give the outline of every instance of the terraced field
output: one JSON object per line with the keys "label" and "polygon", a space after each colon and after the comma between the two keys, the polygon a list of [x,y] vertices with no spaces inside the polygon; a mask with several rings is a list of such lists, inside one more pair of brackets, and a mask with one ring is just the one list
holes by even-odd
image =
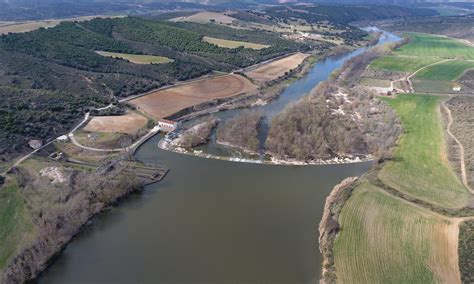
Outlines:
{"label": "terraced field", "polygon": [[269,47],[269,45],[265,45],[247,42],[239,41],[228,40],[210,37],[205,36],[204,38],[203,36],[203,41],[213,44],[214,44],[220,47],[227,48],[236,48],[241,47],[248,48],[256,50],[260,50]]}
{"label": "terraced field", "polygon": [[175,60],[165,57],[150,55],[127,54],[121,53],[110,52],[102,51],[96,51],[96,53],[103,56],[108,57],[123,59],[130,61],[131,63],[140,64],[164,64],[173,62]]}
{"label": "terraced field", "polygon": [[422,57],[456,58],[474,59],[474,48],[473,48],[458,40],[450,38],[432,35],[412,33],[408,35],[411,37],[411,42],[397,50],[394,54],[398,55]]}
{"label": "terraced field", "polygon": [[456,60],[453,60],[445,62],[439,64],[433,65],[422,70],[416,74],[415,79],[435,80],[444,81],[455,81],[459,79],[467,70],[474,68],[474,61]]}
{"label": "terraced field", "polygon": [[342,230],[335,242],[335,263],[338,282],[343,283],[458,283],[460,278],[459,270],[457,262],[457,226],[443,217],[417,207],[386,193],[382,190],[365,182],[357,188],[342,210],[339,221],[342,226]]}
{"label": "terraced field", "polygon": [[26,244],[33,233],[33,226],[26,210],[23,199],[18,191],[19,190],[15,182],[8,182],[11,183],[0,190],[0,277],[1,279],[3,269],[8,263],[13,254],[17,252],[20,248]]}
{"label": "terraced field", "polygon": [[399,144],[395,150],[393,160],[387,162],[379,173],[379,177],[385,184],[410,195],[441,206],[455,208],[466,206],[468,198],[468,192],[454,174],[448,163],[441,120],[439,112],[439,103],[443,98],[439,97],[419,95],[400,95],[395,99],[386,101],[398,112],[404,126],[405,132]]}

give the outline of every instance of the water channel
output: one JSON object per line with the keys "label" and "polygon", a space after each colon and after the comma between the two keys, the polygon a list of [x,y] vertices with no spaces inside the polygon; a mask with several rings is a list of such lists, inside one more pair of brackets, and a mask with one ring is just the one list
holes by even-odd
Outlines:
{"label": "water channel", "polygon": [[[359,176],[369,169],[371,163],[315,166],[281,166],[241,163],[201,158],[160,150],[157,146],[159,136],[151,139],[137,151],[136,157],[143,162],[163,164],[170,168],[170,172],[163,182],[149,186],[140,194],[133,195],[118,206],[96,218],[64,251],[40,279],[39,283],[117,283],[222,284],[267,283],[278,284],[317,283],[320,277],[321,258],[318,248],[318,227],[326,197],[335,185],[348,176]],[[277,100],[261,108],[268,120],[285,106],[306,94],[346,60],[365,49],[361,49],[340,58],[331,58],[314,65],[305,77],[291,84]],[[242,110],[232,110],[217,114],[220,118],[230,117]],[[380,43],[398,40],[396,36],[387,33]]]}

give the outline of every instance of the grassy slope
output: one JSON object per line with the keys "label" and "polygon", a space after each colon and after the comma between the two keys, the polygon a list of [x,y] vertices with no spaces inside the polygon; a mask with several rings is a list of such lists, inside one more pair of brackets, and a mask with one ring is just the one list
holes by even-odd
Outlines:
{"label": "grassy slope", "polygon": [[443,218],[413,206],[394,197],[367,183],[363,183],[358,187],[342,210],[339,221],[342,226],[342,230],[335,242],[335,262],[338,282],[345,283],[454,283],[459,277],[456,256],[456,228]]}
{"label": "grassy slope", "polygon": [[388,70],[393,71],[407,72],[412,73],[424,66],[435,62],[440,60],[439,59],[430,57],[406,57],[393,55],[389,55],[377,59],[373,62],[372,62],[370,66],[371,68]]}
{"label": "grassy slope", "polygon": [[118,58],[125,59],[133,63],[138,64],[164,64],[173,62],[174,60],[170,59],[166,57],[157,56],[149,55],[141,55],[133,54],[117,53],[113,52],[97,51],[96,53],[106,57]]}
{"label": "grassy slope", "polygon": [[248,48],[256,50],[260,50],[269,47],[268,45],[265,45],[247,42],[239,41],[228,40],[210,37],[205,37],[204,36],[203,41],[213,44],[214,44],[220,47],[227,48],[236,48],[241,47]]}
{"label": "grassy slope", "polygon": [[8,263],[13,254],[16,252],[29,241],[34,232],[33,226],[29,217],[21,195],[17,186],[16,183],[9,182],[0,189],[0,280],[2,275],[2,271]]}
{"label": "grassy slope", "polygon": [[405,129],[405,133],[394,153],[394,160],[386,163],[379,173],[379,177],[385,184],[418,198],[445,207],[461,207],[466,205],[468,193],[461,183],[453,173],[448,163],[446,155],[442,125],[438,108],[442,98],[438,97],[418,95],[401,95],[396,99],[387,101],[399,114]]}
{"label": "grassy slope", "polygon": [[438,36],[422,34],[409,34],[412,38],[411,42],[397,50],[394,54],[399,55],[427,57],[426,56],[444,58],[458,58],[462,57],[466,59],[474,59],[474,48],[454,39]]}
{"label": "grassy slope", "polygon": [[435,80],[446,81],[454,81],[460,78],[464,72],[469,69],[474,68],[474,61],[452,60],[454,61],[449,61],[434,65],[426,68],[422,70],[416,74],[415,79]]}

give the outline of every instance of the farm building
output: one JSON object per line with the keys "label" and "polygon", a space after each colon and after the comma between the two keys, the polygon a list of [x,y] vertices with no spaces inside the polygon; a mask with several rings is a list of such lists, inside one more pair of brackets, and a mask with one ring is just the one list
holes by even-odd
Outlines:
{"label": "farm building", "polygon": [[461,89],[461,85],[457,84],[453,86],[453,91],[459,92],[460,90],[461,92],[462,87]]}
{"label": "farm building", "polygon": [[174,131],[177,127],[177,122],[169,120],[163,119],[159,119],[157,122],[159,127],[160,127],[162,131],[169,132],[170,132]]}

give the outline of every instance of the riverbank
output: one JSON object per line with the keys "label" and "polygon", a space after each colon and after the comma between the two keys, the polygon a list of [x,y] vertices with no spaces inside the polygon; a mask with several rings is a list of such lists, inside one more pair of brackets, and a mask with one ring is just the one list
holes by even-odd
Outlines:
{"label": "riverbank", "polygon": [[[0,252],[6,263],[0,274],[0,283],[22,283],[36,279],[44,271],[51,265],[54,260],[74,238],[90,224],[92,219],[101,213],[118,204],[129,195],[141,192],[145,186],[161,181],[169,173],[167,169],[151,166],[121,158],[112,158],[97,165],[92,163],[73,161],[68,159],[54,160],[45,149],[13,169],[7,176],[5,187],[16,191],[21,202],[9,209],[17,214],[21,213],[30,225],[21,230],[8,230],[11,226],[7,224],[1,231],[10,240],[14,235],[23,240],[17,243],[15,247],[10,248],[11,252]],[[4,203],[3,193],[0,197],[0,206],[12,206]],[[14,228],[22,224],[15,224]]]}
{"label": "riverbank", "polygon": [[[267,159],[249,158],[244,158],[214,155],[198,150],[191,150],[180,147],[176,147],[172,145],[164,139],[161,139],[157,145],[160,149],[176,153],[210,159],[245,163],[273,165],[292,166],[326,165],[332,165],[349,164],[371,162],[374,158],[370,155],[363,157],[335,157],[331,159],[323,160],[317,160],[308,162],[291,159],[286,160],[269,157]],[[228,144],[220,143],[221,145],[239,149],[239,148]],[[258,153],[252,152],[247,153],[257,157],[259,157]],[[245,149],[242,149],[245,153]]]}

